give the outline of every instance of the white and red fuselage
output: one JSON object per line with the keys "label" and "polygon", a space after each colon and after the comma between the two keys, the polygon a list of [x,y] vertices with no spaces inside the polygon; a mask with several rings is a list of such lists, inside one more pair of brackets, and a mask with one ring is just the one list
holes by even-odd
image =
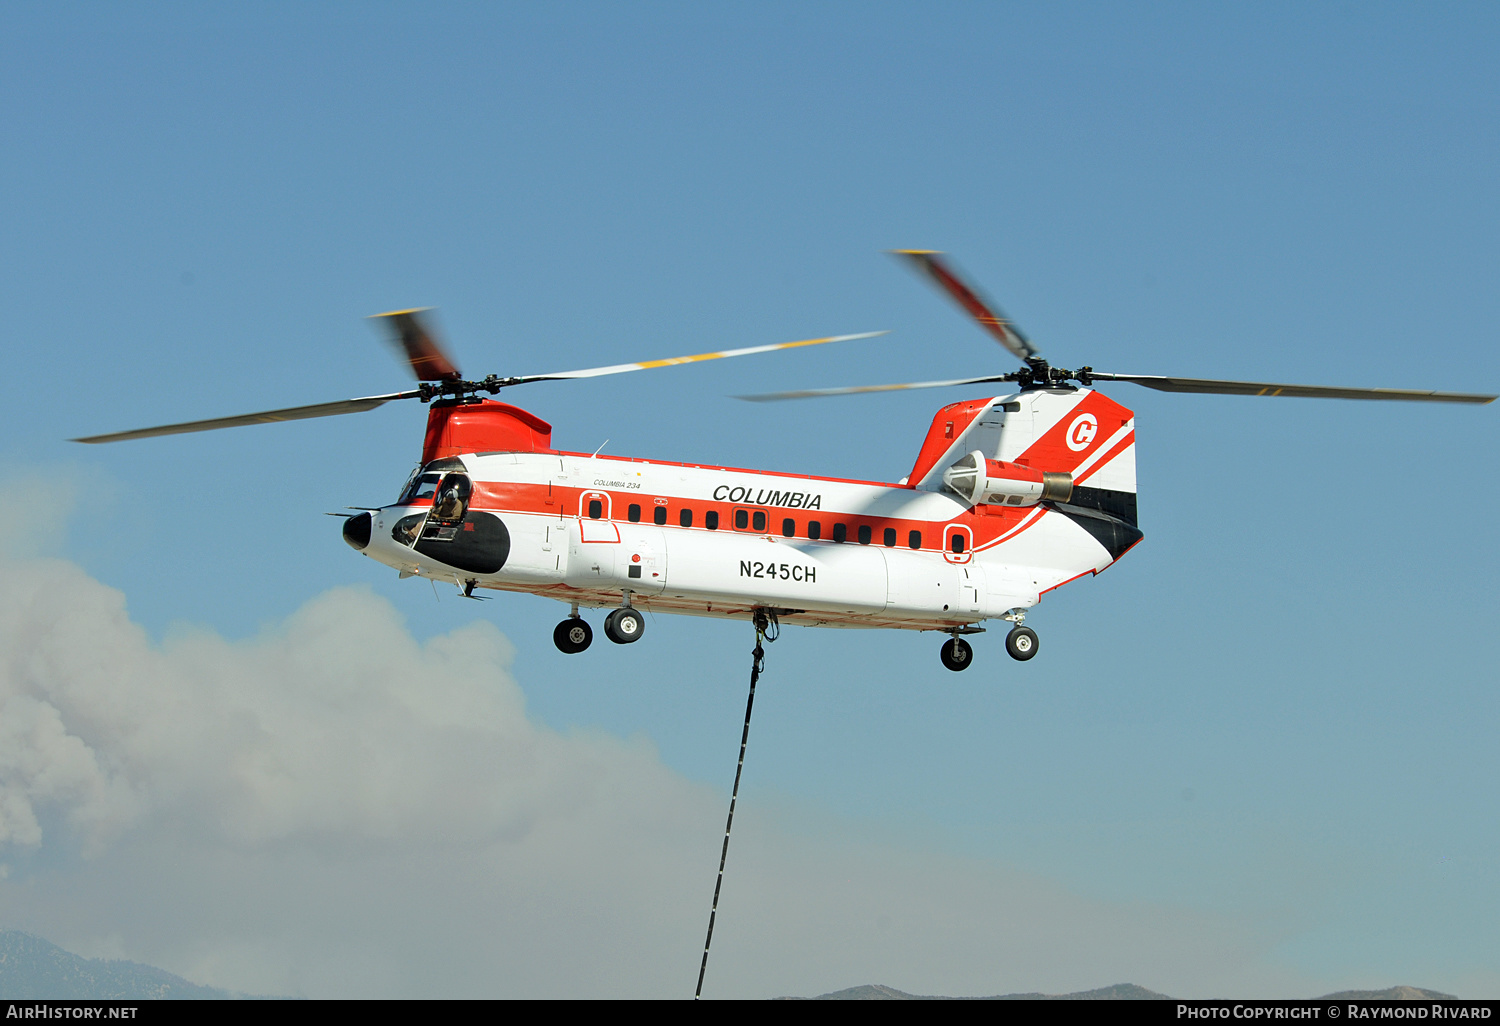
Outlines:
{"label": "white and red fuselage", "polygon": [[1142,537],[1136,525],[1135,441],[1133,412],[1089,388],[1057,388],[952,404],[938,412],[909,478],[892,484],[554,451],[549,424],[499,401],[433,404],[421,466],[396,504],[349,520],[344,536],[366,555],[406,573],[481,588],[532,593],[583,607],[632,606],[662,612],[748,619],[757,608],[774,610],[782,622],[818,626],[952,630],[1030,607],[1059,585],[1109,566]]}

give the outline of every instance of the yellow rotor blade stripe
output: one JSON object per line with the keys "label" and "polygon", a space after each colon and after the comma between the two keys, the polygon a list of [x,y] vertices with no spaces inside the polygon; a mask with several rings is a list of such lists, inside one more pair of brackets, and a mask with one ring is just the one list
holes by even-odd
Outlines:
{"label": "yellow rotor blade stripe", "polygon": [[[649,369],[717,359],[729,355],[728,351],[715,352],[679,357],[640,362],[637,366],[643,369]],[[777,344],[765,347],[763,351],[768,351],[820,344],[832,341],[834,337],[827,337]]]}
{"label": "yellow rotor blade stripe", "polygon": [[386,317],[393,317],[405,315],[409,315],[427,312],[433,308],[429,307],[427,308],[414,308],[391,311],[370,316],[370,319]]}

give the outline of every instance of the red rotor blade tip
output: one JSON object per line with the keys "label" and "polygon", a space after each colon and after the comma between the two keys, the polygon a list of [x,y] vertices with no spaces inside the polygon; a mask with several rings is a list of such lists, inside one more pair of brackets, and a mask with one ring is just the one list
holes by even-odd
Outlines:
{"label": "red rotor blade tip", "polygon": [[427,310],[419,308],[378,314],[370,319],[382,321],[387,327],[389,342],[403,353],[418,381],[455,381],[461,379],[461,374],[436,340],[421,316]]}

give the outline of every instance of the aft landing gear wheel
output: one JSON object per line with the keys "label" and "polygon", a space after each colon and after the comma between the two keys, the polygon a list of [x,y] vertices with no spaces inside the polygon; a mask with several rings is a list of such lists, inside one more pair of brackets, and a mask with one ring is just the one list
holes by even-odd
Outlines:
{"label": "aft landing gear wheel", "polygon": [[571,617],[559,623],[554,629],[553,638],[556,647],[565,654],[574,654],[582,652],[590,646],[592,639],[592,630],[589,624],[579,617]]}
{"label": "aft landing gear wheel", "polygon": [[1027,661],[1036,655],[1039,645],[1037,634],[1029,628],[1024,626],[1017,626],[1010,631],[1005,640],[1006,648],[1011,657],[1019,661]]}
{"label": "aft landing gear wheel", "polygon": [[644,619],[638,611],[631,607],[622,607],[611,612],[605,620],[604,630],[608,639],[617,644],[628,644],[637,641],[644,632]]}
{"label": "aft landing gear wheel", "polygon": [[961,671],[965,669],[972,663],[973,651],[968,642],[959,637],[953,637],[942,645],[940,652],[940,658],[943,665],[951,671]]}

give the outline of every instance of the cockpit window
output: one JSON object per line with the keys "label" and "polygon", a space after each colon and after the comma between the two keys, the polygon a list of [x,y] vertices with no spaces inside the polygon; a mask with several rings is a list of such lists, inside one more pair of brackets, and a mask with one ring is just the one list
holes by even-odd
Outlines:
{"label": "cockpit window", "polygon": [[435,496],[442,474],[429,472],[413,476],[397,503],[399,505],[407,505],[417,501],[430,500]]}
{"label": "cockpit window", "polygon": [[411,473],[405,482],[402,486],[398,495],[397,504],[401,503],[418,482],[422,472],[422,468],[419,464]]}
{"label": "cockpit window", "polygon": [[472,488],[469,478],[462,473],[449,473],[444,476],[434,497],[431,518],[446,523],[455,523],[462,520],[466,514]]}
{"label": "cockpit window", "polygon": [[418,513],[402,518],[394,527],[392,531],[392,538],[401,545],[413,546],[417,540],[417,536],[426,518],[426,514]]}
{"label": "cockpit window", "polygon": [[[432,461],[414,470],[403,489],[396,505],[404,505],[419,501],[426,501],[434,499],[443,476],[448,473],[465,474],[467,469],[461,460],[455,457],[447,457]],[[468,495],[466,491],[462,499],[467,502]]]}

